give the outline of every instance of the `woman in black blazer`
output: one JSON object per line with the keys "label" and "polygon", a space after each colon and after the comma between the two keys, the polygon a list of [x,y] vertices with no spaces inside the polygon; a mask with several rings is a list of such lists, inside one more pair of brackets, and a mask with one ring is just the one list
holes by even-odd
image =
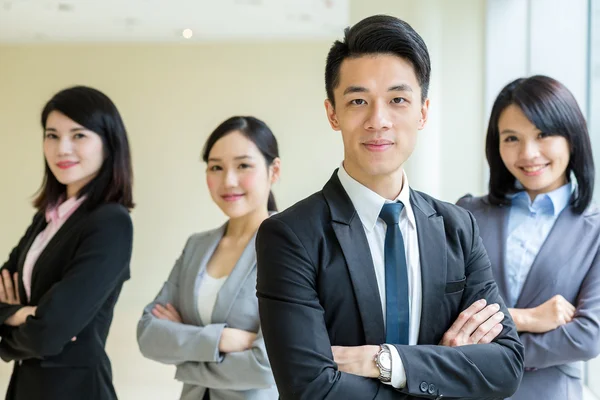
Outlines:
{"label": "woman in black blazer", "polygon": [[131,255],[133,230],[129,212],[132,207],[132,171],[126,130],[117,109],[109,98],[97,90],[79,86],[60,91],[43,108],[41,121],[44,131],[45,178],[33,205],[38,209],[32,223],[1,269],[0,286],[0,357],[6,361],[15,361],[6,399],[15,400],[116,399],[109,360],[104,348],[116,302],[123,284],[130,277],[129,264]]}

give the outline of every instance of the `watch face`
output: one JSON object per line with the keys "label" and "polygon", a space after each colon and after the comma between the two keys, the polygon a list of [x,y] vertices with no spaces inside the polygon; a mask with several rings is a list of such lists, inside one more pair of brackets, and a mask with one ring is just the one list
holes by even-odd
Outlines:
{"label": "watch face", "polygon": [[379,358],[379,362],[383,368],[387,370],[391,370],[391,356],[389,352],[387,351],[385,351],[381,353]]}

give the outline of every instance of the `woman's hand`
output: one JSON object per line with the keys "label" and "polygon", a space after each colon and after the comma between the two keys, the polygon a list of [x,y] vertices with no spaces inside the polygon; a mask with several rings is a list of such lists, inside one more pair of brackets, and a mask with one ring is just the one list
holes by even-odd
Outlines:
{"label": "woman's hand", "polygon": [[518,331],[537,333],[543,333],[554,330],[563,325],[571,322],[575,315],[576,308],[561,295],[557,295],[542,304],[534,308],[526,309],[508,309],[517,326]]}
{"label": "woman's hand", "polygon": [[219,351],[223,353],[228,353],[239,352],[247,350],[251,348],[255,339],[256,341],[257,334],[255,333],[233,328],[224,328],[220,338],[219,347]]}
{"label": "woman's hand", "polygon": [[21,304],[18,287],[18,272],[16,272],[11,276],[10,272],[5,268],[0,275],[2,281],[0,284],[0,302],[11,304]]}
{"label": "woman's hand", "polygon": [[167,303],[165,307],[157,303],[152,310],[152,314],[156,317],[160,319],[167,320],[178,323],[183,323],[180,315],[173,305]]}
{"label": "woman's hand", "polygon": [[25,306],[21,308],[11,316],[6,319],[4,323],[7,325],[15,327],[19,326],[25,323],[27,317],[31,315],[35,316],[36,311],[38,307],[32,306]]}

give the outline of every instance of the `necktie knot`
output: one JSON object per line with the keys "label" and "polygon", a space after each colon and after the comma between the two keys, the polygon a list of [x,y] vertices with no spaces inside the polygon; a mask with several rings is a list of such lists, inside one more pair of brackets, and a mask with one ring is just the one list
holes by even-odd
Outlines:
{"label": "necktie knot", "polygon": [[398,224],[401,212],[404,207],[403,203],[399,202],[393,203],[388,203],[383,206],[379,216],[388,226],[391,225]]}

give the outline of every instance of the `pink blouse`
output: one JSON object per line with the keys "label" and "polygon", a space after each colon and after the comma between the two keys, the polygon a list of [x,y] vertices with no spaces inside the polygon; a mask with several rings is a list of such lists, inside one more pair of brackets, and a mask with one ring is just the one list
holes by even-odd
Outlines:
{"label": "pink blouse", "polygon": [[40,255],[61,227],[67,220],[78,208],[85,199],[85,196],[80,198],[72,197],[61,204],[57,207],[47,210],[45,216],[48,223],[45,229],[37,235],[26,256],[22,274],[22,279],[24,287],[28,300],[31,298],[31,279],[34,266]]}

